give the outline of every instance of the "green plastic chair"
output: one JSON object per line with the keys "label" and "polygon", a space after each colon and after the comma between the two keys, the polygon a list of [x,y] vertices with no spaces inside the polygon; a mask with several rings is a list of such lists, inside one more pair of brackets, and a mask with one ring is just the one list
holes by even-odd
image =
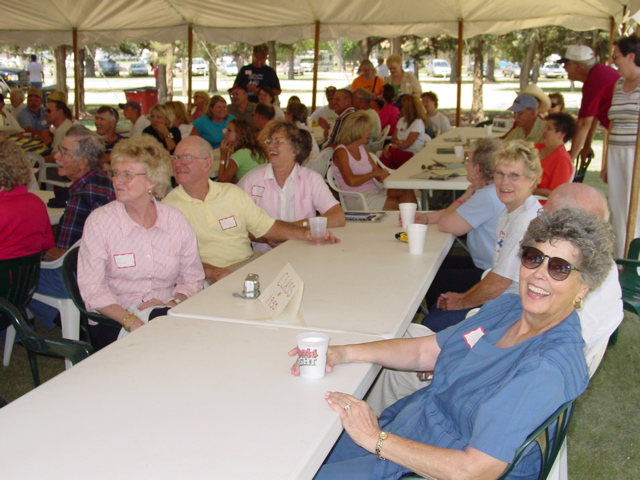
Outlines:
{"label": "green plastic chair", "polygon": [[[522,446],[517,450],[513,460],[503,473],[498,480],[502,480],[506,479],[519,460],[532,443],[536,442],[539,446],[541,454],[541,468],[538,476],[538,480],[545,480],[549,474],[559,453],[566,436],[571,418],[573,413],[574,399],[564,404],[553,414],[535,431],[527,438]],[[555,432],[552,438],[551,432]]]}
{"label": "green plastic chair", "polygon": [[122,327],[118,322],[110,318],[96,312],[92,312],[87,310],[79,290],[77,279],[77,266],[79,247],[74,247],[67,252],[63,261],[62,270],[63,280],[72,300],[80,313],[81,323],[81,327],[85,334],[90,344],[91,338],[89,331],[88,320],[90,319],[98,323],[110,326],[119,329]]}
{"label": "green plastic chair", "polygon": [[[616,263],[624,267],[619,276],[619,281],[621,286],[623,306],[625,310],[640,316],[640,277],[638,274],[638,267],[640,267],[640,237],[631,241],[627,258],[620,258],[616,259]],[[617,341],[619,328],[611,335],[610,344],[615,345]]]}
{"label": "green plastic chair", "polygon": [[93,353],[93,349],[84,343],[50,337],[36,333],[26,321],[26,306],[30,300],[37,286],[40,271],[41,253],[0,261],[0,328],[13,326],[20,341],[27,350],[34,383],[37,388],[40,383],[36,354],[51,354],[68,358],[74,363]]}

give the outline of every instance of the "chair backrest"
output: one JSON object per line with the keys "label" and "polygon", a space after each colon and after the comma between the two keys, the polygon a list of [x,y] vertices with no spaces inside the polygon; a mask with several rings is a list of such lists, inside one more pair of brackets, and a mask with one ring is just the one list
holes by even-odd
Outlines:
{"label": "chair backrest", "polygon": [[54,168],[56,174],[58,168],[57,164],[48,164],[44,163],[39,171],[38,178],[38,182],[41,186],[42,184],[61,187],[70,187],[72,183],[71,181],[66,181],[50,179],[47,174],[48,171],[53,171]]}
{"label": "chair backrest", "polygon": [[[15,306],[22,315],[26,318],[26,307],[36,290],[39,278],[42,253],[40,252],[35,254],[0,261],[0,297],[2,297]],[[3,316],[0,319],[0,328],[4,328],[10,324],[9,320]]]}
{"label": "chair backrest", "polygon": [[75,306],[80,312],[81,316],[94,320],[100,323],[120,328],[121,326],[118,322],[96,312],[92,312],[87,310],[79,290],[77,279],[77,267],[79,247],[73,247],[65,254],[62,266],[62,274],[65,285]]}
{"label": "chair backrest", "polygon": [[306,160],[302,165],[322,175],[325,179],[327,170],[332,158],[334,150],[331,146],[319,152],[315,157]]}
{"label": "chair backrest", "polygon": [[537,429],[527,438],[521,447],[517,450],[513,460],[501,475],[498,480],[504,480],[517,464],[523,454],[528,452],[533,443],[537,443],[540,449],[541,457],[541,468],[538,476],[538,480],[545,480],[549,474],[564,441],[569,425],[572,416],[575,399],[564,404],[554,413]]}
{"label": "chair backrest", "polygon": [[333,174],[332,165],[330,164],[327,170],[326,180],[331,189],[338,193],[339,199],[343,210],[348,211],[356,211],[359,209],[348,206],[348,201],[355,198],[359,200],[362,205],[362,211],[370,211],[366,198],[362,193],[344,190],[338,187]]}
{"label": "chair backrest", "polygon": [[640,268],[640,261],[638,260],[640,253],[640,238],[635,238],[630,244],[627,258],[623,259],[616,259],[616,264],[624,266],[619,275],[619,281],[622,292],[622,298],[624,309],[637,314],[639,309],[637,309],[640,297],[640,276],[637,269]]}
{"label": "chair backrest", "polygon": [[42,156],[34,152],[24,152],[31,165],[33,172],[37,174],[41,168],[45,165],[45,161]]}
{"label": "chair backrest", "polygon": [[582,183],[584,179],[587,170],[590,164],[594,157],[594,153],[592,153],[584,157],[579,154],[574,163],[574,170],[573,183]]}

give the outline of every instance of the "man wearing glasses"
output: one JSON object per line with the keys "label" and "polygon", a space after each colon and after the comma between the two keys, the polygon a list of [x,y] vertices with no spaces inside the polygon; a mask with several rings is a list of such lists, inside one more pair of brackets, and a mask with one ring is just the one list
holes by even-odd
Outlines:
{"label": "man wearing glasses", "polygon": [[[95,133],[80,125],[72,125],[69,129],[54,157],[58,167],[58,174],[69,179],[73,182],[69,189],[69,199],[58,225],[55,237],[55,246],[44,252],[44,261],[53,261],[63,256],[82,236],[85,222],[90,213],[97,208],[110,202],[116,198],[111,181],[101,168],[105,142]],[[42,269],[37,292],[49,296],[60,298],[70,298],[63,281],[60,268],[56,269]],[[54,308],[32,299],[28,307],[38,320],[49,330],[55,326],[53,321],[58,312]]]}
{"label": "man wearing glasses", "polygon": [[[213,153],[210,144],[200,137],[190,136],[183,140],[177,145],[173,159],[173,173],[178,186],[164,198],[163,202],[180,210],[185,216],[196,234],[200,256],[207,279],[212,283],[218,281],[259,256],[261,252],[253,252],[250,235],[257,241],[268,242],[272,247],[287,240],[311,240],[310,232],[308,228],[273,219],[266,212],[256,205],[246,192],[233,184],[214,182],[209,179]],[[326,239],[330,244],[339,241],[328,231]]]}

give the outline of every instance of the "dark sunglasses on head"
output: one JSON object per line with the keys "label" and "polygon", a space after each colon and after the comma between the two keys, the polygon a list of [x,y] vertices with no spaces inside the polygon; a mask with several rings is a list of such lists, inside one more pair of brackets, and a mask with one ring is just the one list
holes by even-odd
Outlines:
{"label": "dark sunglasses on head", "polygon": [[551,257],[545,254],[537,248],[529,246],[529,247],[522,247],[521,264],[528,269],[536,269],[543,263],[545,258],[549,259],[547,267],[549,275],[555,280],[559,281],[563,281],[568,277],[572,270],[581,271],[564,259],[559,257]]}

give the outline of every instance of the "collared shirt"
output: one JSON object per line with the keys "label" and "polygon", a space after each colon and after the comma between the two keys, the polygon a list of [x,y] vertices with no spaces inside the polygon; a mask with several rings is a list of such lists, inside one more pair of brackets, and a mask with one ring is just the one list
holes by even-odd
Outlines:
{"label": "collared shirt", "polygon": [[153,298],[166,302],[178,294],[190,297],[203,288],[204,272],[198,254],[195,235],[182,214],[173,208],[154,201],[158,217],[154,226],[146,228],[134,222],[126,212],[124,204],[116,201],[94,211],[87,220],[78,259],[78,284],[87,309],[96,311],[115,303],[126,309],[137,304]]}
{"label": "collared shirt", "polygon": [[608,130],[610,121],[608,115],[611,104],[615,85],[619,77],[618,71],[606,65],[600,64],[595,64],[590,70],[582,88],[582,98],[580,107],[577,118],[596,117],[603,126]]}
{"label": "collared shirt", "polygon": [[34,114],[29,108],[25,108],[19,113],[17,118],[18,122],[22,128],[32,127],[35,130],[46,130],[48,126],[43,106],[38,110],[38,114]]}
{"label": "collared shirt", "polygon": [[116,133],[116,138],[111,142],[107,142],[105,138],[105,152],[106,154],[110,154],[112,150],[118,142],[119,142],[125,138],[120,134]]}
{"label": "collared shirt", "polygon": [[180,185],[166,196],[163,202],[176,208],[182,212],[195,232],[198,242],[198,248],[202,262],[222,268],[247,260],[253,253],[248,233],[257,238],[264,236],[272,227],[275,222],[265,211],[258,207],[244,191],[235,185],[209,181],[209,190],[204,201],[193,198]]}
{"label": "collared shirt", "polygon": [[316,216],[316,212],[323,214],[338,203],[320,175],[314,171],[296,164],[285,182],[284,188],[280,188],[275,178],[272,165],[268,164],[257,168],[245,175],[240,185],[251,197],[254,202],[272,217],[288,222],[292,222]]}
{"label": "collared shirt", "polygon": [[518,127],[514,128],[506,135],[505,140],[515,140],[517,139],[529,141],[535,143],[540,143],[542,139],[542,133],[546,125],[546,121],[542,120],[540,117],[536,117],[535,122],[531,130],[527,136],[522,127]]}
{"label": "collared shirt", "polygon": [[60,220],[56,234],[56,244],[57,248],[69,249],[82,237],[85,222],[90,213],[97,208],[110,202],[116,198],[111,181],[103,171],[96,169],[88,172],[74,181],[69,189],[69,199],[65,211]]}
{"label": "collared shirt", "polygon": [[336,120],[334,124],[328,139],[328,144],[338,144],[337,139],[340,129],[346,118],[348,116],[356,111],[354,107],[350,107],[343,111],[340,115]]}
{"label": "collared shirt", "polygon": [[235,104],[230,104],[228,107],[228,113],[237,119],[246,121],[253,127],[253,115],[255,110],[256,104],[251,102],[248,102],[246,109],[242,112],[239,111]]}

